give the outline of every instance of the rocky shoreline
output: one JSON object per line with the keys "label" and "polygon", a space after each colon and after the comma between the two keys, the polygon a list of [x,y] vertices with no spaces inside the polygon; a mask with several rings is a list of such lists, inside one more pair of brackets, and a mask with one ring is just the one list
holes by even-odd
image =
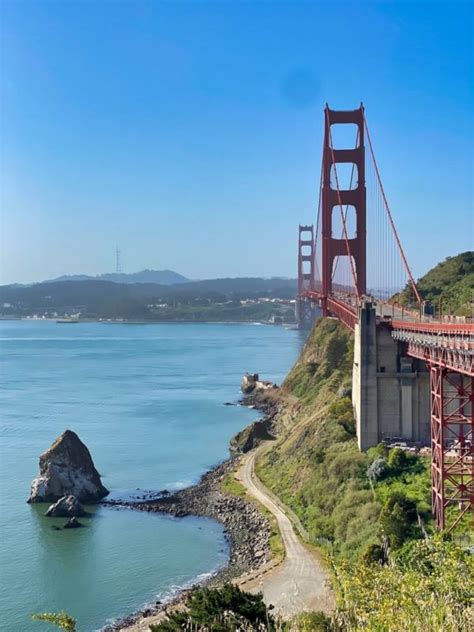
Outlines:
{"label": "rocky shoreline", "polygon": [[[257,570],[271,560],[270,538],[272,531],[272,526],[266,517],[260,512],[255,503],[248,501],[241,497],[225,493],[222,488],[225,478],[237,469],[241,457],[235,453],[248,451],[257,445],[261,438],[261,431],[257,428],[255,440],[247,435],[244,446],[239,447],[234,440],[232,444],[234,456],[205,473],[197,484],[173,493],[163,490],[157,498],[139,501],[127,501],[115,500],[103,501],[103,505],[121,507],[141,511],[163,513],[179,518],[192,515],[213,519],[221,523],[230,549],[229,562],[210,578],[201,583],[212,586],[220,585],[243,575]],[[158,602],[104,627],[102,632],[116,632],[127,628],[143,618],[165,612],[183,601],[190,589],[183,589],[177,596],[165,602]],[[259,410],[265,414],[260,421],[252,423],[249,430],[262,423],[266,430],[271,428],[271,422],[276,413],[276,406],[257,394],[245,398],[241,403]]]}

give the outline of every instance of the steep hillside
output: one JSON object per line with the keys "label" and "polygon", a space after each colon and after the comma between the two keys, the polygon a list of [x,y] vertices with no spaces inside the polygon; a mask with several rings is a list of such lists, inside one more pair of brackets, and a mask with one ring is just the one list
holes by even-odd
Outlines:
{"label": "steep hillside", "polygon": [[[417,281],[417,286],[422,298],[430,303],[435,313],[453,314],[467,316],[472,316],[472,302],[474,298],[474,251],[467,251],[456,256],[448,258],[433,268]],[[413,291],[408,287],[395,297],[396,301],[406,305],[414,305]]]}
{"label": "steep hillside", "polygon": [[323,539],[333,541],[339,552],[347,558],[355,558],[363,547],[377,541],[377,522],[381,507],[374,499],[368,479],[365,475],[369,462],[368,456],[358,451],[350,395],[353,337],[347,329],[334,319],[322,319],[313,330],[300,357],[285,381],[283,388],[299,398],[300,406],[293,426],[287,427],[275,444],[257,466],[257,471],[262,480],[296,512],[315,543]]}
{"label": "steep hillside", "polygon": [[[326,552],[333,572],[334,586],[340,598],[335,615],[325,618],[324,627],[312,627],[311,619],[302,618],[295,629],[354,630],[457,632],[469,630],[472,622],[468,605],[473,596],[473,559],[464,549],[435,535],[431,520],[429,459],[380,445],[362,454],[357,447],[350,392],[353,336],[334,319],[321,319],[315,326],[300,357],[284,383],[281,395],[279,435],[257,461],[256,471],[261,480],[295,512],[308,533],[310,542]],[[469,531],[470,525],[465,520],[457,533]]]}

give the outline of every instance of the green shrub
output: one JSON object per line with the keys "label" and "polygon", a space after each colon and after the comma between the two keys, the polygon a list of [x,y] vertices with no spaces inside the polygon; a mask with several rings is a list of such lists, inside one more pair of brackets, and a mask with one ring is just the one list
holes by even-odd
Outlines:
{"label": "green shrub", "polygon": [[378,457],[373,461],[367,469],[367,476],[372,483],[373,483],[383,478],[387,474],[389,470],[388,465],[386,459],[382,457]]}
{"label": "green shrub", "polygon": [[467,632],[472,630],[472,603],[474,595],[474,557],[452,543],[443,542],[438,537],[407,543],[407,551],[398,562],[384,565],[360,563],[353,569],[344,564],[335,566],[340,597],[338,608],[333,617],[334,630],[393,632]]}
{"label": "green shrub", "polygon": [[389,451],[387,462],[390,469],[395,473],[399,472],[407,466],[408,462],[408,457],[406,452],[400,448],[394,448]]}
{"label": "green shrub", "polygon": [[366,454],[371,462],[379,458],[387,458],[389,450],[385,444],[380,443],[375,446],[368,449]]}
{"label": "green shrub", "polygon": [[417,517],[416,504],[401,493],[394,493],[383,508],[380,517],[380,528],[381,534],[387,537],[391,547],[396,548],[400,548],[407,539],[421,535],[420,531],[417,527]]}
{"label": "green shrub", "polygon": [[59,613],[44,613],[36,614],[32,615],[32,619],[51,623],[60,629],[66,632],[76,632],[76,619],[69,615],[63,611]]}
{"label": "green shrub", "polygon": [[362,555],[362,560],[364,564],[381,564],[386,562],[385,554],[382,546],[378,543],[373,543],[368,545]]}
{"label": "green shrub", "polygon": [[186,601],[187,612],[172,612],[165,622],[149,626],[152,632],[169,632],[179,630],[191,625],[213,630],[213,632],[226,632],[230,630],[243,629],[247,626],[257,626],[262,623],[269,632],[275,631],[275,622],[264,602],[261,594],[254,595],[241,591],[238,587],[231,584],[225,584],[222,588],[216,588],[198,587],[193,590]]}

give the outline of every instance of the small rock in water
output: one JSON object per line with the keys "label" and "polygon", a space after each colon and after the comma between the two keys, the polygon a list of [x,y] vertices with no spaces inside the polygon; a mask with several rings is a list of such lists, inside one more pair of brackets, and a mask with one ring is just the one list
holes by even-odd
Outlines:
{"label": "small rock in water", "polygon": [[55,503],[50,506],[44,515],[51,517],[71,517],[82,516],[86,513],[83,507],[75,496],[69,495],[61,498]]}
{"label": "small rock in water", "polygon": [[40,456],[40,475],[32,481],[30,497],[27,502],[53,502],[65,496],[72,495],[82,502],[95,502],[100,500],[110,492],[102,485],[100,476],[93,463],[89,450],[74,432],[66,430],[52,445],[47,451]]}
{"label": "small rock in water", "polygon": [[64,526],[65,529],[79,528],[84,526],[83,524],[79,522],[75,516],[72,516]]}

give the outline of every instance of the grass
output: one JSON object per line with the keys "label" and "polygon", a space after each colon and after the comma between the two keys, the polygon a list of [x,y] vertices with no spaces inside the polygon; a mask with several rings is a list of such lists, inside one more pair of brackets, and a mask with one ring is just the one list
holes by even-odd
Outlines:
{"label": "grass", "polygon": [[247,497],[247,490],[239,480],[235,476],[235,472],[229,472],[225,477],[221,485],[221,489],[225,494],[230,495],[241,497]]}

